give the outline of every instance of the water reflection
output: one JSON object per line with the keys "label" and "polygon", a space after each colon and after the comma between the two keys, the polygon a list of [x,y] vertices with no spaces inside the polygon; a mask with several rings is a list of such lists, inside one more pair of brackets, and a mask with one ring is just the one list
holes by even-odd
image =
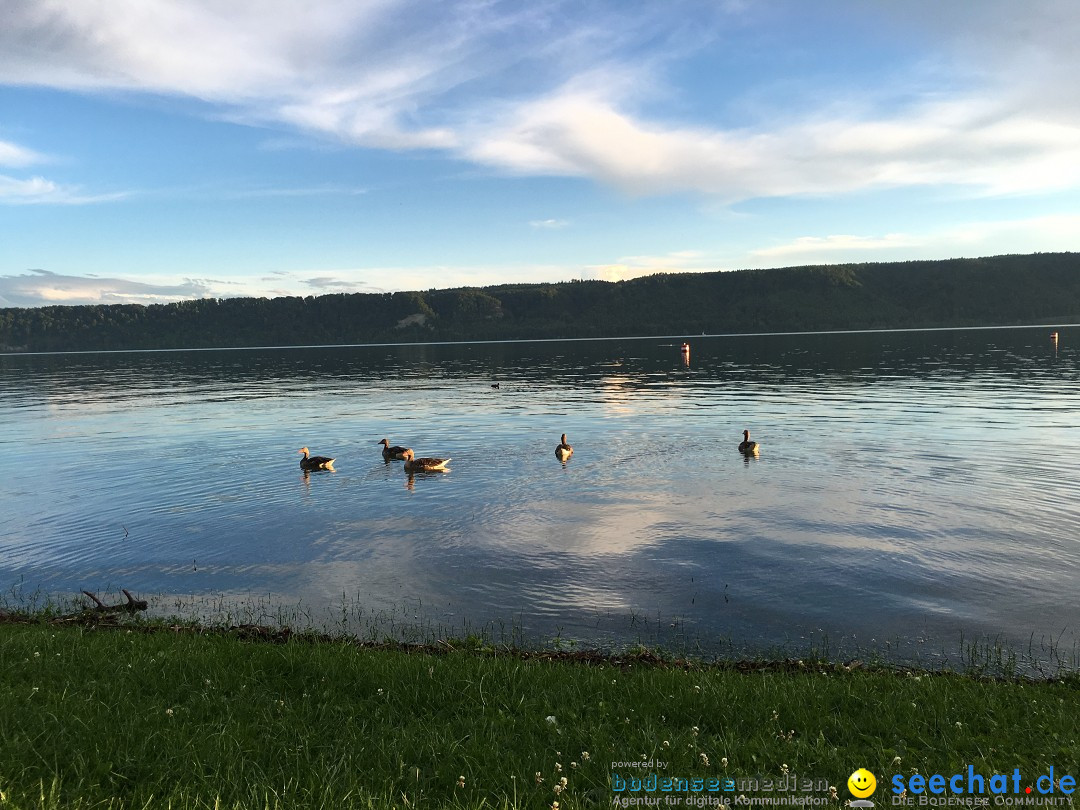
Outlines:
{"label": "water reflection", "polygon": [[[588,639],[634,640],[619,618],[662,615],[702,641],[737,638],[763,647],[813,635],[918,638],[1001,632],[1019,637],[1080,619],[1080,610],[1059,600],[1079,572],[1080,439],[1074,424],[1079,355],[1061,338],[1049,357],[1045,329],[694,339],[694,366],[671,340],[0,357],[0,464],[21,472],[0,495],[0,586],[21,580],[50,591],[106,590],[114,584],[145,593],[270,593],[327,606],[346,593],[363,594],[365,610],[417,599],[453,621],[519,620],[526,629]],[[387,436],[455,458],[455,474],[413,473],[372,452],[373,436]],[[296,446],[333,448],[339,470],[296,473]],[[768,444],[768,454],[735,455],[738,433],[748,426]],[[575,440],[572,460],[552,466],[552,437],[564,432]],[[140,459],[138,469],[111,465],[117,449]],[[18,464],[27,445],[35,447],[35,467]]]}

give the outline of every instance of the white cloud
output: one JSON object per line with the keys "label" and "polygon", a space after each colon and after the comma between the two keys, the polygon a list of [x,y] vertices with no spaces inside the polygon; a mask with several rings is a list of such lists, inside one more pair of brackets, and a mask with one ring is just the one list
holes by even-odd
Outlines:
{"label": "white cloud", "polygon": [[1065,214],[1007,220],[959,223],[922,233],[897,233],[880,236],[837,235],[799,237],[787,243],[755,249],[740,257],[726,257],[723,266],[732,268],[790,266],[806,264],[936,259],[947,257],[975,257],[1009,253],[1062,252],[1080,252],[1080,214]]}
{"label": "white cloud", "polygon": [[184,299],[207,297],[211,292],[207,282],[188,278],[177,282],[164,281],[159,283],[107,277],[64,275],[41,270],[30,270],[23,274],[0,276],[0,303],[4,306],[23,307],[58,305],[138,303],[144,304],[168,302]]}
{"label": "white cloud", "polygon": [[899,234],[891,234],[881,237],[872,237],[849,235],[832,235],[824,237],[807,236],[798,238],[787,244],[753,250],[751,255],[760,257],[786,259],[790,257],[805,257],[817,254],[838,255],[847,252],[856,251],[861,253],[914,246],[919,244],[919,240],[909,235]]}
{"label": "white cloud", "polygon": [[7,141],[0,141],[0,166],[19,168],[43,162],[45,161],[45,157],[37,152]]}
{"label": "white cloud", "polygon": [[23,179],[0,175],[0,205],[24,205],[45,204],[80,205],[118,200],[127,197],[128,193],[86,194],[76,187],[63,186],[40,176]]}
{"label": "white cloud", "polygon": [[553,219],[536,220],[532,220],[528,223],[531,227],[539,229],[561,229],[567,227],[569,223],[565,220],[557,219]]}
{"label": "white cloud", "polygon": [[[1080,112],[1074,80],[1080,72],[1080,19],[1073,0],[1038,0],[1020,5],[1005,0],[945,3],[926,0],[880,5],[837,0],[817,7],[819,16],[859,15],[882,24],[902,25],[937,51],[923,62],[941,89],[908,99],[903,110],[886,104],[887,92],[850,97],[838,90],[813,116],[776,108],[739,128],[703,123],[689,99],[679,121],[648,112],[647,100],[665,95],[664,65],[709,40],[725,15],[748,15],[754,7],[734,3],[708,10],[692,2],[662,9],[597,4],[586,18],[571,5],[527,6],[494,0],[447,4],[408,0],[333,1],[311,5],[279,0],[221,3],[210,0],[39,0],[8,5],[0,32],[0,82],[87,91],[112,90],[181,95],[209,102],[230,120],[287,127],[371,148],[439,150],[509,174],[588,177],[637,195],[698,192],[725,201],[799,194],[833,195],[868,188],[950,184],[989,194],[1029,193],[1080,186]],[[0,142],[0,163],[32,160],[28,151]],[[10,177],[6,199],[59,199],[62,194],[12,190]],[[643,53],[649,36],[664,44]],[[909,78],[898,66],[895,86]]]}
{"label": "white cloud", "polygon": [[640,255],[620,257],[612,263],[587,266],[582,273],[583,278],[616,282],[659,273],[708,272],[718,270],[716,257],[702,251],[690,250],[683,250],[660,255]]}
{"label": "white cloud", "polygon": [[602,98],[570,94],[558,94],[522,107],[509,127],[480,136],[468,152],[471,159],[515,172],[594,177],[639,195],[693,190],[732,201],[754,197],[807,194],[834,194],[861,189],[937,184],[971,186],[991,193],[1012,193],[1070,188],[1080,184],[1080,119],[1063,123],[1049,115],[1015,115],[991,103],[966,100],[925,103],[894,119],[839,119],[800,122],[770,131],[727,131],[665,127],[643,123],[605,103]]}

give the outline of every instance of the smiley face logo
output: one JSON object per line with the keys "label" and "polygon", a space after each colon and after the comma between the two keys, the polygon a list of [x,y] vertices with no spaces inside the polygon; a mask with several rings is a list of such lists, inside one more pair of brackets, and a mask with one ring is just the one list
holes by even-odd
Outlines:
{"label": "smiley face logo", "polygon": [[860,799],[864,799],[872,794],[876,788],[876,778],[871,772],[864,768],[860,768],[851,774],[847,783],[850,793]]}

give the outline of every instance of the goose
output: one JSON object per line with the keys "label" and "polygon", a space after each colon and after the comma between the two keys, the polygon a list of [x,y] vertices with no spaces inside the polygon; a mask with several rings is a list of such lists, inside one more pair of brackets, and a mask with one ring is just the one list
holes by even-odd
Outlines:
{"label": "goose", "polygon": [[410,449],[406,449],[403,454],[404,466],[405,472],[410,473],[416,472],[447,471],[446,466],[452,459],[448,458],[444,459],[427,457],[428,458],[414,458],[414,452]]}
{"label": "goose", "polygon": [[565,433],[561,435],[561,443],[556,447],[555,452],[556,456],[560,461],[564,462],[570,458],[574,451],[572,447],[567,442],[566,435]]}
{"label": "goose", "polygon": [[749,431],[744,429],[743,434],[744,439],[738,446],[738,450],[745,454],[756,454],[760,446],[759,443],[749,440]]}
{"label": "goose", "polygon": [[299,461],[301,469],[307,471],[324,469],[327,470],[333,470],[333,463],[335,459],[322,456],[309,456],[309,448],[303,447],[298,452],[303,454],[303,458]]}
{"label": "goose", "polygon": [[403,459],[408,448],[400,446],[390,446],[387,438],[383,438],[377,443],[383,445],[382,454],[385,460],[389,460],[394,459],[399,460]]}

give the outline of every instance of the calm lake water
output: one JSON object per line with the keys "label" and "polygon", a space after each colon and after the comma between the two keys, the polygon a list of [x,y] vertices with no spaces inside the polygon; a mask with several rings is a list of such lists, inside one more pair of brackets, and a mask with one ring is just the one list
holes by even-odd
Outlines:
{"label": "calm lake water", "polygon": [[[832,651],[870,648],[907,658],[956,653],[961,636],[1075,651],[1080,617],[1080,419],[1080,330],[1016,329],[692,338],[688,364],[673,339],[0,356],[0,589],[58,595],[128,588],[167,612],[176,605],[207,615],[244,603],[255,620],[281,606],[318,624],[399,632],[408,625],[562,638],[604,648],[636,642],[701,645],[705,650],[802,650],[827,638]],[[451,456],[450,473],[406,476],[400,462],[383,463],[376,441],[384,437],[429,456]],[[336,457],[336,472],[301,473],[297,448]],[[744,458],[735,450],[744,428],[763,444],[758,458]],[[564,466],[553,453],[563,431],[576,451]]]}

